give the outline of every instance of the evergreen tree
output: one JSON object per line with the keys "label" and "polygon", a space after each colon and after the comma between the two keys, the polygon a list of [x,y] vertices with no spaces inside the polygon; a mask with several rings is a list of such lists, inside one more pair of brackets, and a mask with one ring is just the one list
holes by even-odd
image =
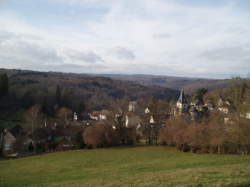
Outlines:
{"label": "evergreen tree", "polygon": [[194,99],[197,99],[202,100],[204,95],[208,92],[208,90],[204,88],[200,88],[202,89],[198,89],[195,94]]}
{"label": "evergreen tree", "polygon": [[9,83],[8,76],[5,74],[4,74],[0,76],[0,97],[2,97],[8,95],[9,91]]}
{"label": "evergreen tree", "polygon": [[0,156],[3,156],[3,150],[4,136],[4,129],[0,127]]}
{"label": "evergreen tree", "polygon": [[61,107],[61,90],[59,85],[57,85],[56,92],[56,102],[59,107]]}

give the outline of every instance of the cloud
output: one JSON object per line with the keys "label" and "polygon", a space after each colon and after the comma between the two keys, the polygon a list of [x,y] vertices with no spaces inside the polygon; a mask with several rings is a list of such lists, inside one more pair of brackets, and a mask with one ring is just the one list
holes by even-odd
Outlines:
{"label": "cloud", "polygon": [[133,51],[123,47],[116,47],[112,49],[111,48],[111,53],[117,58],[123,60],[135,60],[136,57]]}
{"label": "cloud", "polygon": [[156,39],[160,39],[171,38],[172,37],[171,34],[167,33],[155,33],[157,34],[153,34],[153,38]]}
{"label": "cloud", "polygon": [[[4,40],[0,43],[0,58],[5,60],[7,64],[12,64],[13,66],[18,65],[16,66],[27,68],[25,67],[30,67],[37,64],[45,64],[47,65],[59,63],[61,59],[58,55],[56,50],[52,48],[50,48],[46,45],[44,45],[26,40],[21,36],[8,32],[0,32],[0,42],[2,38],[1,36],[4,36]],[[4,65],[3,61],[1,61],[1,64]],[[25,35],[24,38],[28,37],[29,36]]]}
{"label": "cloud", "polygon": [[[86,52],[73,49],[60,49],[48,44],[44,39],[36,37],[26,34],[24,35],[7,32],[0,31],[0,65],[4,66],[5,64],[9,64],[8,68],[15,68],[15,67],[27,69],[34,69],[36,68],[46,70],[52,70],[51,67],[58,71],[59,69],[65,71],[68,67],[68,70],[73,70],[79,72],[79,68],[82,70],[86,70],[86,65],[93,63],[104,62],[100,56],[95,53],[90,51]],[[66,63],[70,62],[71,65]]]}
{"label": "cloud", "polygon": [[246,60],[250,61],[250,48],[248,49],[246,49],[241,46],[223,46],[220,48],[215,48],[205,51],[201,53],[201,57],[202,57],[206,58],[210,60],[223,61],[233,62],[234,61],[243,62]]}
{"label": "cloud", "polygon": [[17,37],[15,35],[9,32],[4,31],[0,31],[0,44],[6,41],[7,40],[12,39],[10,38]]}
{"label": "cloud", "polygon": [[[206,77],[217,76],[229,76],[236,71],[243,76],[249,68],[250,32],[250,12],[247,6],[242,7],[241,1],[230,0],[217,3],[213,0],[206,3],[193,0],[188,2],[181,0],[154,0],[150,1],[140,0],[46,0],[39,0],[35,2],[30,0],[22,0],[22,7],[12,1],[5,4],[6,9],[2,8],[0,14],[0,67],[11,67],[39,69],[55,69],[67,70],[88,72],[87,67],[96,73],[100,72],[143,73],[189,76],[202,76]],[[30,4],[40,7],[39,13],[30,8]],[[61,9],[54,13],[55,9]]]}
{"label": "cloud", "polygon": [[70,61],[74,63],[75,62],[82,62],[93,63],[104,62],[104,60],[98,55],[94,52],[90,51],[88,52],[72,50],[69,50],[65,51],[66,56],[70,59]]}
{"label": "cloud", "polygon": [[66,3],[73,4],[86,4],[95,3],[99,1],[100,0],[54,0],[54,1]]}
{"label": "cloud", "polygon": [[90,8],[109,8],[113,2],[115,0],[46,0],[48,1],[60,4],[62,4],[73,7],[74,6],[78,6],[85,7],[83,6]]}

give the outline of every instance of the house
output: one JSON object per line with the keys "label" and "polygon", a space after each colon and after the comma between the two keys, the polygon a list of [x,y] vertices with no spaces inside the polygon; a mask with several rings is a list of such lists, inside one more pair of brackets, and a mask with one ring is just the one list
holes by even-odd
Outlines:
{"label": "house", "polygon": [[101,110],[99,116],[99,120],[107,120],[109,115],[111,114],[111,112],[107,110]]}
{"label": "house", "polygon": [[78,119],[77,113],[75,111],[74,113],[74,121],[77,121]]}
{"label": "house", "polygon": [[145,110],[145,114],[146,114],[150,113],[150,110],[148,106]]}
{"label": "house", "polygon": [[250,119],[250,112],[245,112],[247,113],[241,113],[240,116],[241,118]]}
{"label": "house", "polygon": [[246,115],[246,119],[250,119],[250,112],[247,112]]}
{"label": "house", "polygon": [[95,111],[91,113],[89,113],[90,120],[91,119],[96,121],[103,120],[107,120],[109,115],[111,114],[111,112],[107,110],[102,110],[100,111]]}
{"label": "house", "polygon": [[226,114],[230,113],[229,112],[229,109],[226,107],[219,107],[218,110],[223,113]]}
{"label": "house", "polygon": [[140,117],[132,113],[128,113],[125,117],[125,127],[135,127],[139,125],[142,121]]}
{"label": "house", "polygon": [[131,101],[130,103],[129,101],[128,110],[130,112],[135,112],[137,104],[137,102],[135,101]]}
{"label": "house", "polygon": [[91,113],[89,113],[89,115],[90,119],[98,121],[99,119],[99,112],[95,111]]}
{"label": "house", "polygon": [[218,106],[218,110],[223,113],[225,114],[229,114],[228,113],[233,111],[233,106],[231,102],[232,101],[226,100],[222,99],[224,98],[219,98],[217,105]]}
{"label": "house", "polygon": [[15,149],[16,138],[8,129],[4,129],[3,132],[3,136],[2,151],[4,156],[8,157],[9,155],[16,154]]}
{"label": "house", "polygon": [[191,106],[189,110],[189,113],[192,121],[193,120],[194,121],[199,119],[200,115],[199,116],[199,111],[197,110],[195,106]]}
{"label": "house", "polygon": [[154,124],[155,122],[153,115],[151,115],[150,118],[149,122],[150,124]]}
{"label": "house", "polygon": [[209,101],[205,103],[206,108],[207,107],[210,112],[214,111],[215,108],[212,102],[210,101]]}
{"label": "house", "polygon": [[16,126],[10,129],[4,129],[1,136],[1,144],[3,155],[7,157],[14,157],[18,156],[18,154],[16,148],[16,143],[20,143],[16,140],[24,134],[24,132],[21,126],[19,125]]}

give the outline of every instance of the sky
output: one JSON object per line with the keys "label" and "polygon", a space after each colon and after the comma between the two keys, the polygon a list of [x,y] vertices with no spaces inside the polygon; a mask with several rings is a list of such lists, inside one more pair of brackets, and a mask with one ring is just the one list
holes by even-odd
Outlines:
{"label": "sky", "polygon": [[0,0],[0,68],[67,72],[104,74],[108,73],[123,74],[146,74],[211,78],[229,78],[233,76],[245,76],[250,74],[250,0],[244,0],[113,0]]}

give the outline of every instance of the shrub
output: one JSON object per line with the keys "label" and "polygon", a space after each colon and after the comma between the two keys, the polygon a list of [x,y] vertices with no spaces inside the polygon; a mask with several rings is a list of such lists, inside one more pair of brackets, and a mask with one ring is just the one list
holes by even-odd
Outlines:
{"label": "shrub", "polygon": [[83,133],[83,139],[85,143],[88,147],[96,148],[99,147],[105,147],[117,145],[119,141],[118,142],[118,137],[116,131],[113,130],[111,126],[102,124],[95,124],[97,125],[89,126]]}

